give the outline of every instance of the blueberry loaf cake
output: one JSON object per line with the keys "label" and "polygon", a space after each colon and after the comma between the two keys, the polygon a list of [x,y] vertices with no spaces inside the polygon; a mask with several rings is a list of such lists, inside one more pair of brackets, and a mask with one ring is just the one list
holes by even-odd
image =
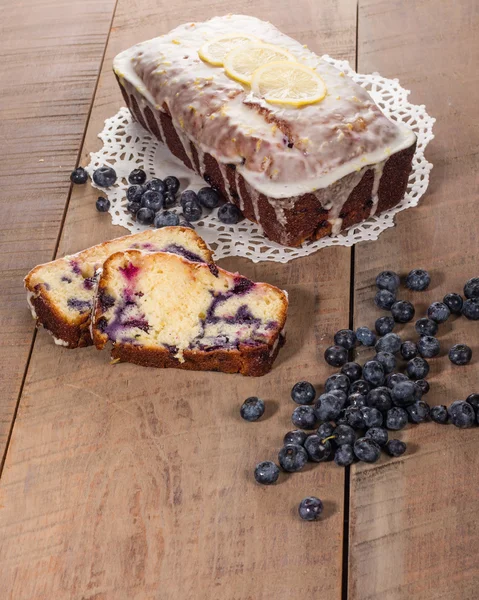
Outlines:
{"label": "blueberry loaf cake", "polygon": [[253,282],[246,278],[207,264],[191,262],[178,255],[159,253],[150,254],[129,250],[114,254],[105,261],[99,283],[92,319],[92,338],[97,348],[101,349],[111,341],[113,358],[146,366],[179,368],[191,370],[210,370],[254,376],[262,375],[270,370],[282,343],[282,332],[285,322],[288,303],[286,293],[269,284]]}
{"label": "blueberry loaf cake", "polygon": [[96,286],[96,272],[111,254],[128,249],[136,249],[146,252],[163,252],[179,254],[192,262],[212,263],[212,254],[202,239],[192,229],[179,227],[166,227],[161,229],[122,237],[97,245],[78,253],[36,267],[25,277],[25,285],[28,295],[28,301],[34,318],[52,334],[57,344],[71,348],[86,346],[92,343],[89,330],[90,318]]}
{"label": "blueberry loaf cake", "polygon": [[171,152],[239,207],[247,218],[260,224],[266,236],[282,245],[297,246],[304,241],[334,234],[398,204],[405,193],[417,139],[408,128],[385,117],[366,90],[298,42],[283,34],[271,24],[249,16],[229,15],[200,23],[185,24],[162,36],[136,45],[115,57],[114,68],[124,99],[137,122],[167,145]]}

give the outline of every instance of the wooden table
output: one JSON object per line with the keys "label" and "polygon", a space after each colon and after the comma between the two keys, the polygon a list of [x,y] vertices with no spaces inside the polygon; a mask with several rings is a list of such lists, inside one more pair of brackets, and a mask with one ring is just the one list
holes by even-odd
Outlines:
{"label": "wooden table", "polygon": [[[370,600],[475,600],[479,597],[478,432],[428,424],[399,432],[410,448],[404,458],[343,470],[329,463],[285,479],[272,489],[254,485],[251,470],[258,460],[272,458],[290,421],[289,387],[300,377],[319,385],[331,372],[321,358],[336,328],[372,323],[379,313],[372,306],[375,273],[387,267],[403,273],[414,267],[429,268],[434,282],[423,295],[405,293],[421,310],[448,291],[460,291],[465,280],[479,272],[477,197],[479,14],[476,0],[443,1],[365,0],[221,2],[137,0],[3,2],[0,69],[1,147],[0,174],[2,185],[0,321],[2,329],[0,423],[0,598],[13,600],[110,599],[205,600],[288,600],[294,598]],[[434,165],[429,191],[418,208],[401,213],[394,228],[382,234],[378,242],[329,249],[286,265],[229,259],[221,265],[288,289],[291,300],[287,342],[271,374],[258,380],[218,374],[146,370],[130,365],[109,366],[106,356],[91,348],[73,352],[55,346],[43,330],[35,334],[21,280],[33,265],[125,233],[93,209],[95,193],[89,186],[70,190],[68,173],[100,145],[96,134],[123,103],[111,72],[112,57],[120,50],[190,20],[199,20],[234,11],[266,18],[319,53],[347,59],[362,72],[378,71],[412,90],[411,101],[424,104],[436,119],[435,138],[426,153]],[[478,390],[479,336],[476,324],[452,318],[442,329],[443,348],[463,340],[472,344],[476,359],[466,368],[453,367],[445,357],[432,361],[431,404],[448,403]],[[267,399],[269,417],[259,424],[243,424],[237,412],[241,400],[255,393]],[[301,522],[294,513],[300,498],[313,493],[325,500],[324,520],[313,524]]]}

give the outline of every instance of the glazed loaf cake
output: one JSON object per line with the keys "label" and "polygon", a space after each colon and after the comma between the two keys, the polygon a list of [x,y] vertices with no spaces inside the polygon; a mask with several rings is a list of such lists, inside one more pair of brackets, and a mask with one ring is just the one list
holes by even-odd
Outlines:
{"label": "glazed loaf cake", "polygon": [[178,254],[193,262],[212,263],[212,254],[202,239],[192,229],[179,227],[166,227],[161,229],[142,232],[138,234],[125,236],[97,245],[78,253],[36,267],[24,278],[33,317],[54,336],[55,343],[70,348],[86,346],[92,343],[89,329],[91,312],[97,283],[96,272],[111,254],[128,249],[136,249],[146,252],[156,252],[160,251]]}
{"label": "glazed loaf cake", "polygon": [[138,250],[114,253],[105,261],[99,283],[92,320],[92,337],[97,348],[102,350],[108,342],[112,343],[112,357],[145,366],[170,367],[192,370],[211,370],[255,376],[262,375],[270,370],[280,347],[288,304],[286,294],[277,288],[266,283],[254,283],[244,277],[219,269],[211,269],[205,264],[191,262],[178,255],[159,253],[146,254]]}
{"label": "glazed loaf cake", "polygon": [[[417,137],[409,129],[386,118],[365,90],[298,42],[283,34],[271,24],[249,16],[229,15],[201,23],[187,23],[162,36],[139,44],[119,54],[114,61],[114,68],[124,99],[137,121],[161,141],[167,144],[171,152],[239,207],[247,218],[260,224],[266,236],[282,245],[297,246],[306,240],[337,233],[375,214],[393,208],[405,194]],[[245,85],[228,77],[223,68],[212,66],[199,57],[198,52],[204,43],[219,36],[243,32],[286,50],[299,62],[318,73],[326,85],[327,93],[323,100],[300,108],[270,104]]]}

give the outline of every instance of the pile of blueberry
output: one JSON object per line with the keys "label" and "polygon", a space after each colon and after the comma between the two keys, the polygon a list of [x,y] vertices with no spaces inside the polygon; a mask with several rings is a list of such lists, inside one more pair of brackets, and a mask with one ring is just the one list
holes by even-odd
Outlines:
{"label": "pile of blueberry", "polygon": [[[179,225],[192,228],[192,222],[200,220],[203,216],[203,210],[218,208],[217,215],[219,220],[226,224],[237,224],[243,217],[238,208],[232,203],[225,203],[220,206],[221,196],[216,190],[210,187],[204,187],[197,192],[186,190],[182,192],[179,201],[183,212],[181,216],[172,211],[167,210],[177,205],[180,182],[175,176],[168,176],[163,180],[156,178],[147,181],[146,172],[142,169],[134,169],[129,175],[128,180],[130,185],[127,190],[127,210],[136,218],[137,222],[143,225],[153,225],[158,228],[168,226],[175,226]],[[92,178],[96,186],[108,188],[116,183],[118,177],[113,167],[100,167],[94,171]],[[80,166],[72,172],[70,178],[73,183],[82,184],[88,180],[88,173]],[[96,202],[96,207],[99,212],[107,212],[110,208],[110,202],[107,198],[99,197]]]}
{"label": "pile of blueberry", "polygon": [[[440,324],[445,322],[451,314],[462,315],[471,320],[479,320],[479,277],[470,279],[464,286],[464,297],[455,293],[447,294],[441,302],[435,302],[427,309],[427,316],[417,320],[415,326],[420,339],[403,341],[393,330],[397,324],[411,321],[416,314],[412,303],[395,298],[400,284],[399,276],[390,270],[379,274],[376,280],[378,290],[375,299],[376,306],[391,312],[391,316],[383,316],[377,319],[374,332],[367,327],[339,330],[334,337],[335,344],[325,351],[325,362],[341,370],[326,380],[323,393],[318,396],[315,387],[307,381],[296,382],[291,391],[292,400],[298,405],[292,413],[292,423],[297,429],[286,433],[278,458],[279,465],[284,472],[298,472],[309,462],[334,461],[337,465],[346,467],[357,461],[375,463],[384,449],[391,457],[400,457],[406,450],[406,443],[397,439],[389,439],[390,433],[405,428],[408,422],[417,424],[432,420],[440,424],[450,423],[460,428],[469,428],[479,422],[479,393],[473,393],[464,401],[455,401],[448,407],[441,405],[431,407],[424,399],[430,388],[426,378],[429,372],[428,360],[439,355],[440,344],[436,336]],[[257,464],[254,474],[256,482],[267,485],[275,484],[280,474],[280,469],[272,460]],[[321,501],[315,497],[307,497],[299,505],[300,518],[313,521],[318,518],[323,508]],[[255,421],[263,415],[265,408],[262,399],[251,397],[241,406],[241,416],[248,421]],[[430,277],[426,271],[417,269],[410,272],[406,279],[406,287],[416,291],[426,290],[429,285]],[[349,362],[349,354],[357,344],[374,347],[377,354],[362,366],[356,362]],[[471,361],[472,351],[466,344],[458,344],[449,349],[449,358],[455,365],[464,365]],[[405,361],[405,373],[398,371],[398,356]]]}

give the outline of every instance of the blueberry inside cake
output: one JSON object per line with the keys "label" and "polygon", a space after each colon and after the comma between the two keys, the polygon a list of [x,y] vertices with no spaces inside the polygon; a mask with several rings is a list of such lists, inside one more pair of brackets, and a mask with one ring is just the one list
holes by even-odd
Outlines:
{"label": "blueberry inside cake", "polygon": [[179,227],[167,227],[122,237],[92,247],[79,253],[62,258],[36,267],[25,278],[29,304],[34,318],[52,334],[57,344],[71,348],[92,345],[89,329],[90,318],[96,287],[96,273],[110,254],[129,249],[136,249],[146,253],[160,251],[180,255],[194,263],[212,263],[212,254],[202,239],[192,229]]}
{"label": "blueberry inside cake", "polygon": [[101,349],[109,342],[113,344],[112,357],[147,366],[181,368],[195,370],[216,370],[230,373],[239,372],[245,375],[261,375],[270,370],[282,341],[281,332],[285,324],[288,301],[285,292],[266,283],[255,283],[246,278],[211,265],[190,261],[173,254],[127,251],[113,254],[105,262],[99,283],[92,323],[92,337],[97,348]]}

